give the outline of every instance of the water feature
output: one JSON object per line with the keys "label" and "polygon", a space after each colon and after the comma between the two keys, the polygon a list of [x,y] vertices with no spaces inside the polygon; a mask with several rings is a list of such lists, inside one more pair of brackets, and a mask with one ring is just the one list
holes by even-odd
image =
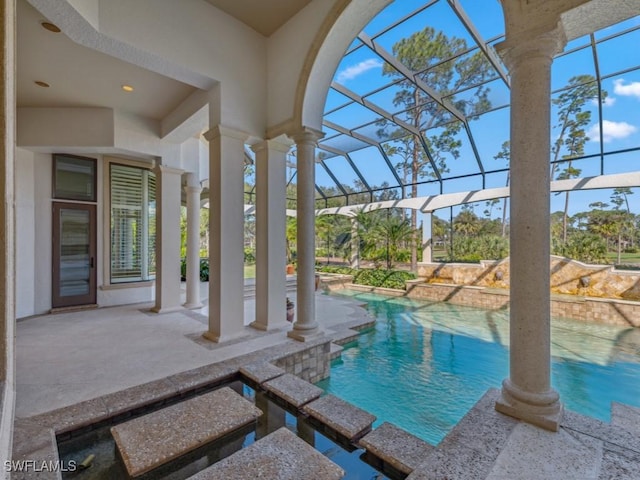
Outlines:
{"label": "water feature", "polygon": [[[345,480],[379,480],[399,478],[385,475],[361,459],[363,450],[338,444],[318,431],[303,417],[297,417],[274,402],[262,392],[258,392],[240,382],[234,382],[231,387],[253,403],[264,412],[255,424],[249,425],[184,455],[173,461],[136,478],[140,480],[182,480],[247,446],[283,426],[295,433],[321,453],[346,471]],[[90,467],[85,470],[76,469],[63,473],[63,479],[86,480],[108,480],[128,478],[122,462],[117,457],[115,442],[110,432],[111,425],[106,425],[99,428],[73,436],[69,439],[58,442],[59,456],[64,465],[78,465],[90,455],[96,455]]]}
{"label": "water feature", "polygon": [[[509,335],[508,310],[492,311],[443,303],[432,303],[343,290],[340,294],[351,296],[362,301],[377,320],[375,328],[363,333],[356,342],[346,345],[341,358],[332,364],[331,377],[317,384],[322,388],[370,412],[379,418],[374,427],[384,421],[389,421],[432,444],[436,445],[489,388],[500,388],[501,381],[508,376],[508,351]],[[552,382],[567,409],[609,422],[611,401],[640,406],[640,329],[586,323],[557,317],[552,322]]]}

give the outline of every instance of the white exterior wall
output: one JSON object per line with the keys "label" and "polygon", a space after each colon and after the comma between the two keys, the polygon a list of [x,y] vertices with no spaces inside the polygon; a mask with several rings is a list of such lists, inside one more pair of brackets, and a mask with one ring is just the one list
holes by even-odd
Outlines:
{"label": "white exterior wall", "polygon": [[[16,317],[21,318],[34,314],[35,295],[36,293],[34,288],[36,271],[35,266],[35,217],[36,211],[35,207],[34,154],[23,149],[16,148],[15,177],[16,229]],[[41,271],[45,274],[49,273],[49,268],[42,268]]]}
{"label": "white exterior wall", "polygon": [[52,191],[52,158],[50,154],[34,153],[34,175],[35,193],[34,197],[35,213],[34,219],[35,223],[34,229],[35,233],[35,251],[34,260],[35,268],[33,281],[34,295],[33,314],[40,314],[48,312],[51,308],[52,294],[51,268],[52,264],[52,207],[51,203]]}

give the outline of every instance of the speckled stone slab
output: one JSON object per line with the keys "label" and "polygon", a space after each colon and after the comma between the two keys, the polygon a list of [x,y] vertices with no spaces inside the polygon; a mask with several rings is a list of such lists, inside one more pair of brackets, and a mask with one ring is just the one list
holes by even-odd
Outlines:
{"label": "speckled stone slab", "polygon": [[390,423],[386,422],[362,438],[359,442],[369,452],[392,466],[401,472],[407,474],[411,473],[415,469],[424,462],[425,458],[435,447],[415,436]]}
{"label": "speckled stone slab", "polygon": [[193,476],[188,480],[228,480],[261,479],[296,480],[337,480],[344,477],[344,470],[321,454],[286,428],[283,427],[246,448],[235,453]]}
{"label": "speckled stone slab", "polygon": [[265,382],[285,374],[286,371],[268,362],[260,362],[240,367],[240,373],[257,384],[260,385]]}
{"label": "speckled stone slab", "polygon": [[263,413],[250,402],[227,386],[210,393],[193,398],[111,428],[111,432],[115,440],[117,448],[129,475],[135,477],[147,472],[163,464],[256,420]]}
{"label": "speckled stone slab", "polygon": [[372,423],[376,420],[376,417],[361,409],[339,398],[329,394],[321,398],[310,403],[303,408],[304,412],[336,431],[351,441],[353,441],[370,431]]}
{"label": "speckled stone slab", "polygon": [[616,402],[612,402],[611,423],[614,426],[620,427],[636,435],[640,436],[640,408],[634,407]]}
{"label": "speckled stone slab", "polygon": [[320,397],[323,392],[320,388],[299,378],[291,374],[285,374],[281,376],[264,383],[263,386],[266,390],[274,394],[284,400],[288,403],[296,407],[300,407],[305,404]]}

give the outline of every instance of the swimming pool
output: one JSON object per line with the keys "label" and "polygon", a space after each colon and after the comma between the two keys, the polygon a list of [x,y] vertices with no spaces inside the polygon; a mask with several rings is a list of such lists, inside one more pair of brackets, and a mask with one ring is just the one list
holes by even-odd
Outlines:
{"label": "swimming pool", "polygon": [[[492,311],[443,303],[431,303],[344,290],[338,293],[360,299],[377,320],[376,327],[362,334],[356,342],[346,345],[341,358],[332,364],[331,377],[317,384],[322,388],[378,416],[376,425],[388,420],[435,446],[489,388],[499,388],[503,379],[508,376],[508,347],[509,337],[508,310]],[[606,421],[610,419],[610,403],[614,401],[640,407],[640,329],[593,324],[564,319],[552,319],[552,385],[560,394],[565,408]]]}

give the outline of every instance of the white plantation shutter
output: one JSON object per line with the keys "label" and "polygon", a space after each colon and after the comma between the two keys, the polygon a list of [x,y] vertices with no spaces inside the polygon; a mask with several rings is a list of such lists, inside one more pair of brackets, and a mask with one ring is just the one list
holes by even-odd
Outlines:
{"label": "white plantation shutter", "polygon": [[[116,283],[149,280],[155,272],[155,255],[150,252],[154,250],[155,242],[155,177],[153,173],[144,169],[127,166],[111,164],[110,169],[111,217],[111,282]],[[150,204],[153,204],[153,221],[150,223]]]}

